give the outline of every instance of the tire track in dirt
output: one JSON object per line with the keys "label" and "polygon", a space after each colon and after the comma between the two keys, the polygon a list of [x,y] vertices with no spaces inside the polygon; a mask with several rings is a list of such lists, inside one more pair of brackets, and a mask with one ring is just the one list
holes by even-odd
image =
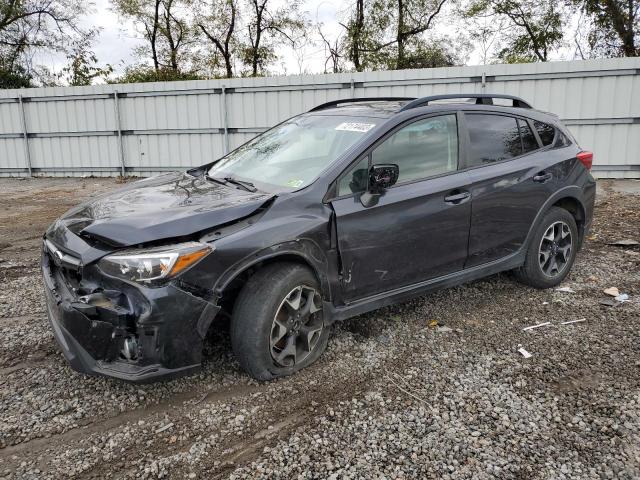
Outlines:
{"label": "tire track in dirt", "polygon": [[[41,367],[50,364],[54,361],[59,350],[53,339],[53,334],[51,336],[31,344],[32,349],[25,353],[25,345],[20,342],[5,342],[0,352],[0,385],[11,385],[12,379],[8,376],[17,371],[35,367]],[[8,330],[12,330],[30,328],[30,323],[39,327],[47,323],[44,312],[42,316],[28,315],[20,316],[0,317],[0,335]]]}
{"label": "tire track in dirt", "polygon": [[[36,438],[0,449],[0,462],[7,468],[12,468],[22,460],[21,455],[38,456],[49,451],[54,444],[54,449],[50,454],[55,455],[55,448],[59,446],[66,448],[80,447],[82,443],[86,443],[87,437],[97,433],[101,434],[117,429],[129,423],[134,423],[167,413],[176,411],[186,413],[190,410],[196,408],[202,402],[190,403],[190,401],[204,398],[201,391],[188,391],[176,395],[164,402],[139,409],[114,414],[96,421],[92,421],[88,419],[77,427],[58,434],[54,434],[48,437],[42,437]],[[260,388],[241,386],[217,391],[209,391],[204,394],[207,402],[222,402],[231,400],[239,396],[251,395]],[[45,468],[48,462],[45,458],[42,463],[41,468]],[[13,459],[14,455],[18,459]]]}
{"label": "tire track in dirt", "polygon": [[[8,375],[17,371],[30,368],[43,366],[50,362],[54,355],[54,351],[47,351],[45,352],[41,352],[41,355],[33,355],[34,358],[30,358],[29,360],[19,362],[12,365],[0,368],[0,378],[4,377]],[[4,385],[5,381],[0,381],[0,385]]]}
{"label": "tire track in dirt", "polygon": [[[198,467],[211,478],[221,478],[239,465],[250,463],[262,454],[263,448],[291,435],[301,425],[314,423],[314,417],[322,414],[316,407],[326,408],[359,395],[373,387],[380,371],[402,360],[407,353],[401,348],[389,353],[366,376],[355,367],[345,369],[342,365],[330,368],[326,365],[314,366],[298,375],[270,383],[236,386],[219,390],[193,390],[175,395],[167,401],[145,408],[120,413],[95,421],[89,421],[76,428],[44,438],[38,438],[0,450],[0,460],[11,469],[15,468],[26,456],[41,457],[38,463],[40,469],[45,472],[51,468],[50,461],[60,453],[92,444],[94,437],[120,431],[126,425],[138,433],[138,421],[144,421],[147,429],[155,421],[185,426],[190,433],[189,442],[172,444],[157,436],[153,446],[154,457],[160,458],[187,452],[193,444],[192,438],[213,433],[198,423],[197,411],[208,405],[227,404],[231,407],[228,417],[233,418],[243,406],[256,404],[255,398],[261,398],[260,403],[267,403],[269,407],[259,412],[259,419],[238,437],[232,432],[217,440],[217,449],[208,452]],[[138,444],[125,446],[122,455],[122,462],[104,461],[99,457],[94,466],[79,474],[77,478],[98,478],[108,474],[120,477],[136,477],[139,471],[127,461],[140,456]],[[141,438],[148,439],[154,437],[152,428],[151,435],[140,432]],[[313,385],[306,389],[304,383],[312,381]]]}
{"label": "tire track in dirt", "polygon": [[[340,367],[332,368],[313,366],[295,376],[278,381],[298,387],[302,376],[314,379],[314,388],[307,388],[295,402],[282,408],[272,408],[261,412],[261,421],[248,430],[240,439],[229,439],[230,435],[218,441],[219,449],[215,451],[207,451],[207,455],[200,459],[196,470],[206,474],[206,478],[223,478],[238,467],[255,461],[263,452],[264,447],[273,445],[280,439],[285,439],[294,433],[300,426],[305,425],[313,430],[326,410],[357,397],[385,382],[380,373],[405,364],[407,358],[411,355],[411,351],[401,345],[396,345],[397,349],[387,349],[378,365],[365,375],[354,365],[352,369]],[[280,405],[289,397],[286,389],[268,399],[270,405]],[[171,470],[170,476],[179,478],[183,472]]]}

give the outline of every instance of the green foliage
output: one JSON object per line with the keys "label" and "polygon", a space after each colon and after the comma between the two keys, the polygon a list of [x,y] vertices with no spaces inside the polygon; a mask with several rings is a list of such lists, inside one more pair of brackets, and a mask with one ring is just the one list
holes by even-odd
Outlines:
{"label": "green foliage", "polygon": [[520,63],[536,61],[548,61],[550,53],[561,46],[564,36],[563,32],[566,22],[565,13],[561,4],[553,0],[472,0],[464,13],[465,17],[469,19],[485,18],[495,22],[506,20],[505,27],[499,32],[503,46],[496,56],[502,61],[509,63]]}
{"label": "green foliage", "polygon": [[632,57],[640,55],[640,0],[572,0],[573,4],[579,7],[590,19],[592,23],[589,35],[589,46],[596,55],[609,57],[626,56]]}
{"label": "green foliage", "polygon": [[23,69],[18,66],[11,70],[0,67],[0,89],[25,88],[32,87],[32,77]]}
{"label": "green foliage", "polygon": [[176,71],[170,68],[163,68],[156,70],[154,67],[145,65],[138,65],[125,68],[125,74],[113,79],[109,79],[108,83],[118,84],[121,83],[135,83],[158,82],[163,82],[185,80],[196,80],[204,78],[195,73]]}
{"label": "green foliage", "polygon": [[432,41],[427,43],[425,40],[407,53],[400,68],[410,69],[448,67],[458,65],[460,62],[453,50],[443,42]]}
{"label": "green foliage", "polygon": [[531,63],[535,62],[539,60],[535,55],[529,54],[516,53],[509,48],[503,48],[498,54],[496,63],[516,64]]}
{"label": "green foliage", "polygon": [[245,73],[250,76],[260,76],[265,75],[268,71],[268,66],[272,64],[277,58],[274,47],[270,45],[264,46],[257,46],[249,44],[246,44],[240,47],[239,56],[241,61],[248,69]]}

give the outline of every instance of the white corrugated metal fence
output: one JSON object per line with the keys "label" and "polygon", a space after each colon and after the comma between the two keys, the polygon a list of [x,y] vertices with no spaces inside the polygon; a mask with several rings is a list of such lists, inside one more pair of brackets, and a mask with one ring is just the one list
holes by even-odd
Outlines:
{"label": "white corrugated metal fence", "polygon": [[203,164],[216,158],[278,122],[329,100],[368,96],[422,96],[444,93],[506,93],[520,96],[539,109],[556,113],[565,121],[583,147],[595,152],[594,172],[598,177],[640,178],[640,58],[615,59],[509,65],[495,65],[395,71],[139,84],[102,85],[89,87],[61,87],[0,91],[0,176],[50,175],[65,176],[96,175],[145,175]]}

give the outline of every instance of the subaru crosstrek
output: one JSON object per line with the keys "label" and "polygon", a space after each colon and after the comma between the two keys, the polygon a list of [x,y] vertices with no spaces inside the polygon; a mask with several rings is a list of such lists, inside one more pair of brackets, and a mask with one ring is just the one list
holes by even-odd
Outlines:
{"label": "subaru crosstrek", "polygon": [[216,161],[192,170],[144,179],[71,209],[48,229],[43,240],[42,266],[50,323],[64,354],[75,370],[133,381],[147,381],[191,372],[201,366],[203,343],[209,329],[220,328],[221,318],[230,317],[231,345],[240,365],[253,377],[263,380],[288,375],[314,362],[326,348],[331,323],[440,288],[512,269],[517,279],[535,288],[554,287],[566,277],[591,225],[596,183],[590,173],[592,154],[582,150],[556,116],[535,110],[522,99],[506,95],[471,94],[428,97],[351,99],[329,102],[279,124]]}

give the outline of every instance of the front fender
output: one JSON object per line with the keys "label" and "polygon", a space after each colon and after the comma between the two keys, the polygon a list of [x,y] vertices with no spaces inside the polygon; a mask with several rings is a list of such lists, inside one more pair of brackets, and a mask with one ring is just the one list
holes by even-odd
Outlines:
{"label": "front fender", "polygon": [[[332,264],[323,250],[312,239],[302,238],[277,244],[258,251],[235,263],[222,274],[215,283],[213,290],[219,296],[237,277],[248,269],[263,262],[272,261],[280,258],[284,261],[288,259],[294,259],[308,265],[314,272],[320,283],[324,300],[331,300],[332,294],[330,278]],[[332,251],[326,252],[331,255]]]}

